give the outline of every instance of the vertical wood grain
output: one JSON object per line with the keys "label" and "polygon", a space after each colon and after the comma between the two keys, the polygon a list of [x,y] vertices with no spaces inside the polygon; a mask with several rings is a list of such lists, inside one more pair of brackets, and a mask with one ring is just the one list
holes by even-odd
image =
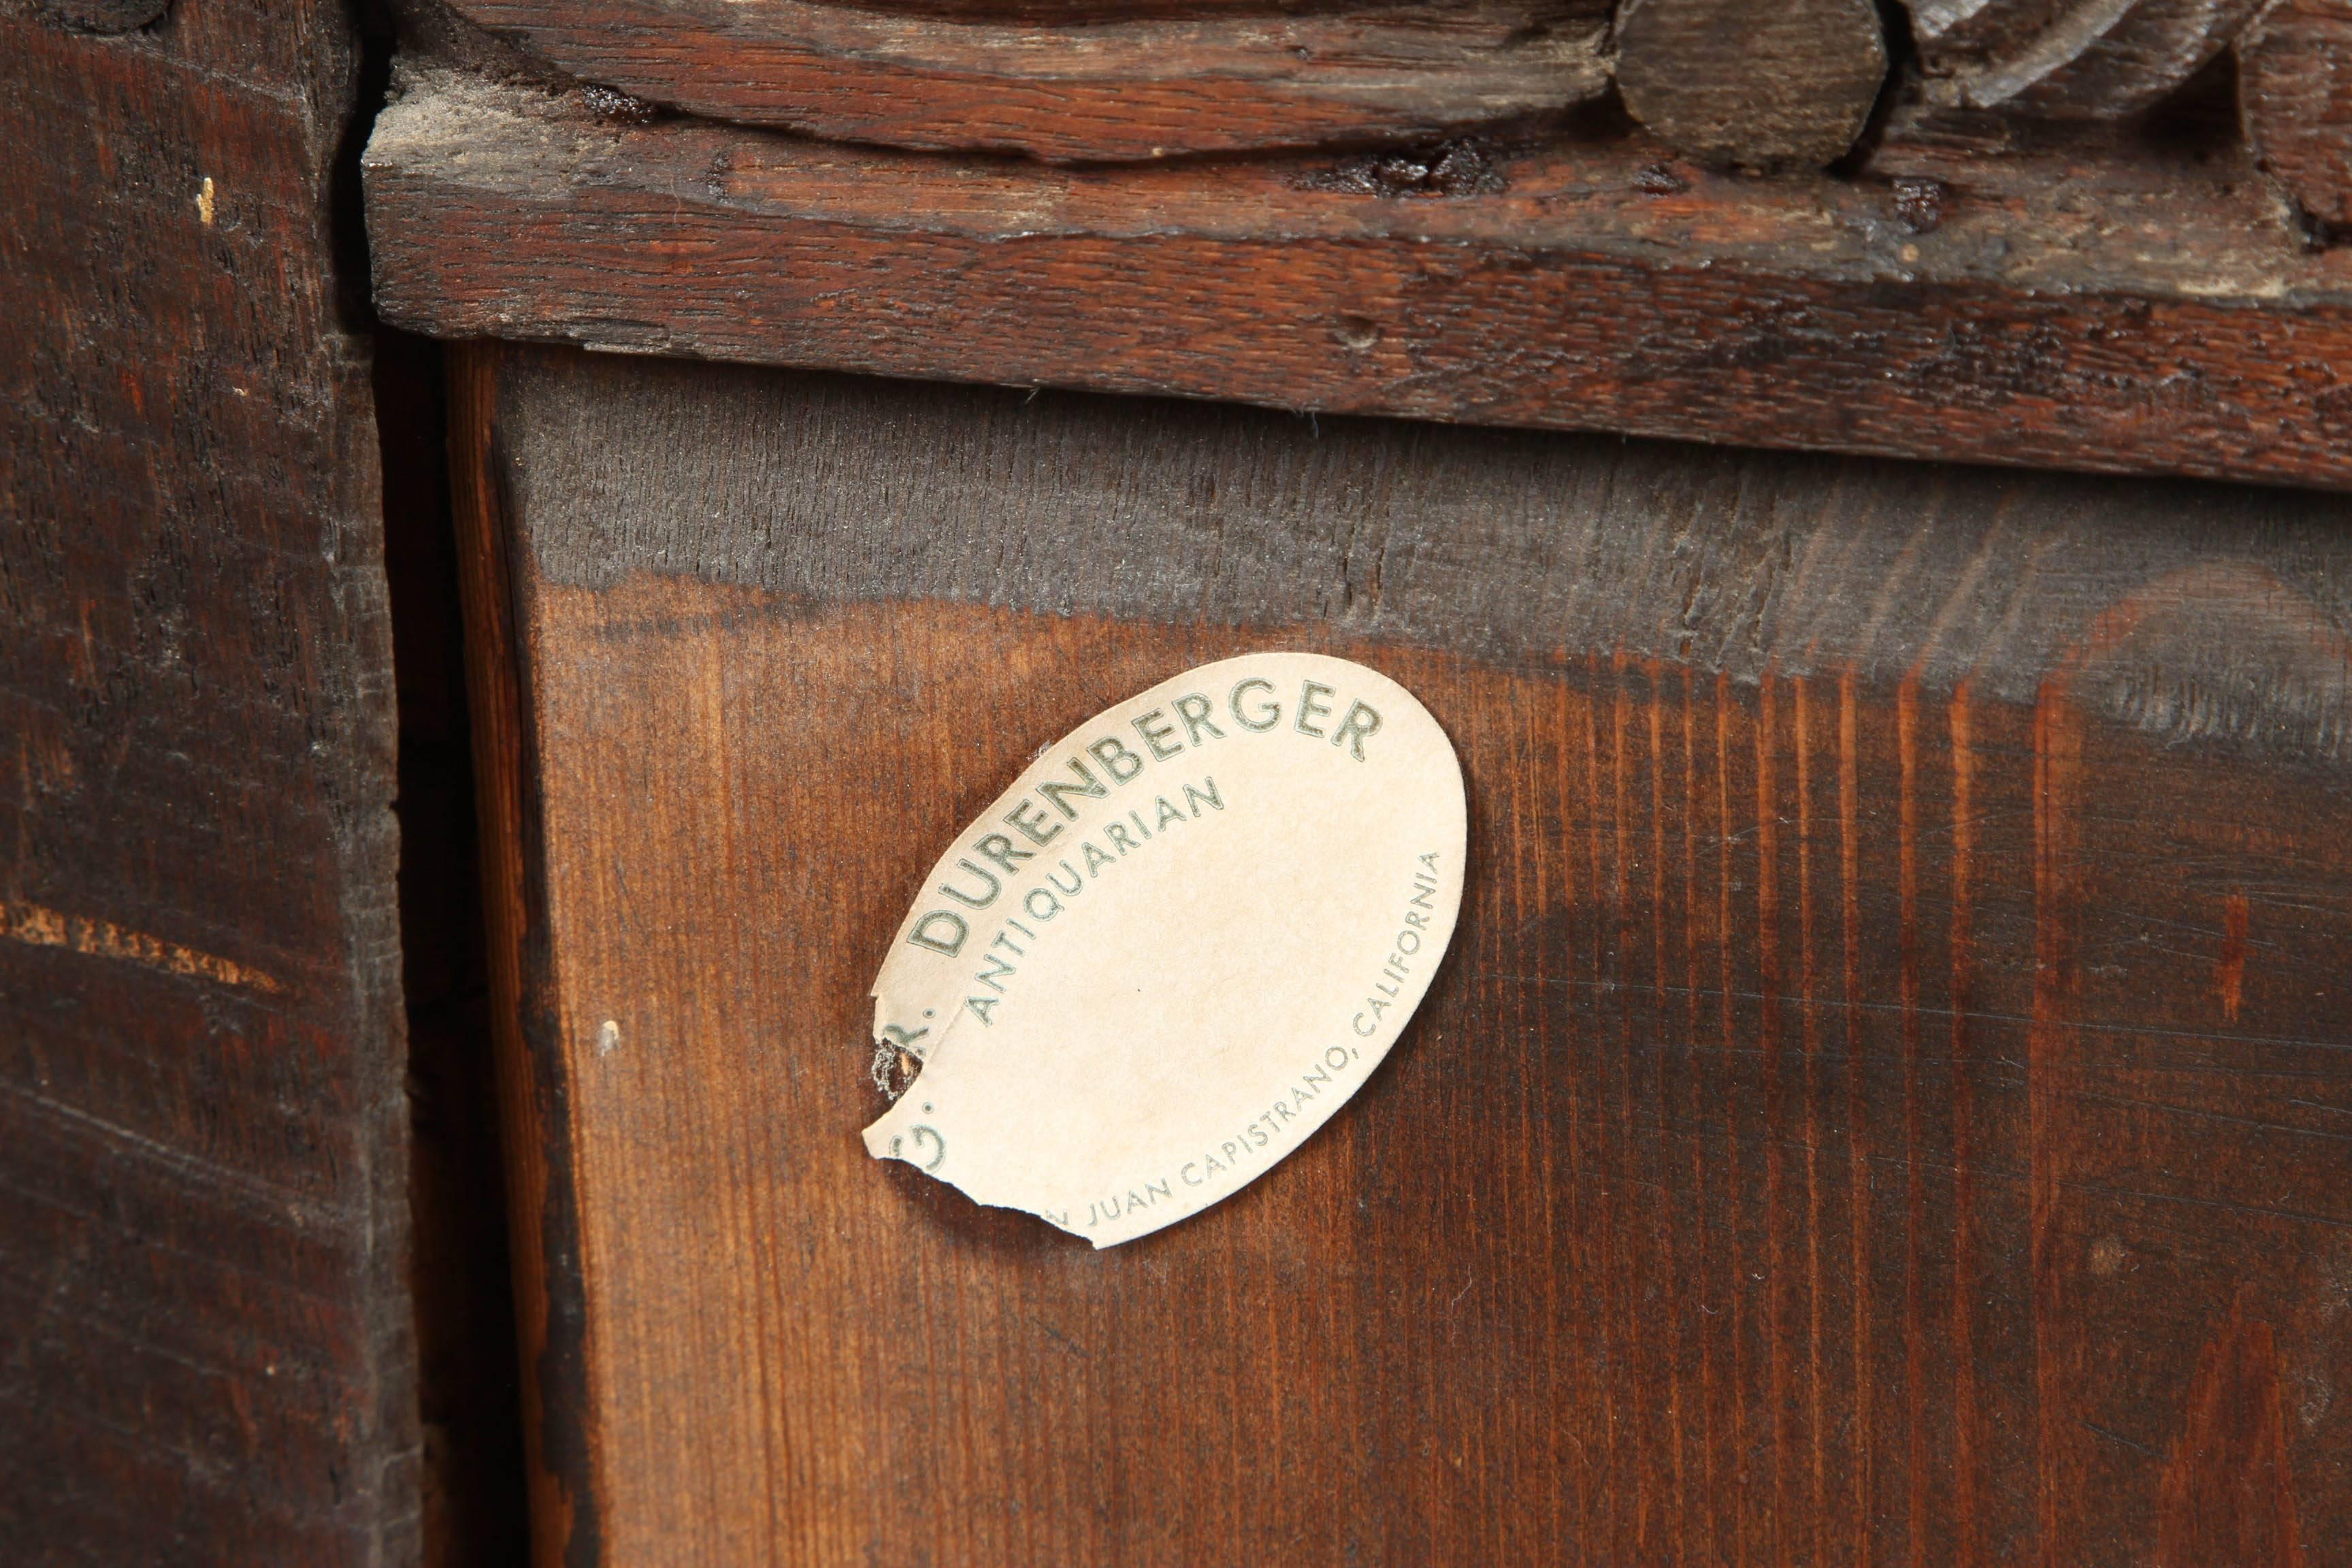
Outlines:
{"label": "vertical wood grain", "polygon": [[[570,1176],[519,1201],[571,1213],[575,1249],[525,1249],[579,1303],[580,1407],[537,1396],[548,1452],[584,1453],[593,1493],[546,1487],[541,1506],[593,1517],[572,1551],[608,1561],[1202,1562],[2135,1563],[2226,1543],[2279,1563],[2336,1539],[2352,1427],[2331,1414],[2351,1092],[2333,982],[2352,937],[2351,802],[2330,737],[2352,572],[2326,503],[2252,492],[2164,492],[1327,422],[577,361],[510,350],[472,395],[502,487],[481,544],[511,569],[529,838],[540,847],[545,966],[520,974],[540,1124]],[[1460,749],[1471,791],[1471,877],[1460,938],[1409,1040],[1324,1134],[1261,1183],[1187,1226],[1103,1255],[863,1154],[869,968],[922,864],[1045,738],[1191,663],[1265,646],[1323,648],[1377,665],[1423,696]],[[2128,525],[2132,550],[2075,554],[2066,530]]]}

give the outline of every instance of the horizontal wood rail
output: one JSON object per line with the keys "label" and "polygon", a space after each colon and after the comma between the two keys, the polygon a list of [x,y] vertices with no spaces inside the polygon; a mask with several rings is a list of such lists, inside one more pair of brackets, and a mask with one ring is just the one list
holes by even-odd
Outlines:
{"label": "horizontal wood rail", "polygon": [[1515,150],[1458,142],[1429,151],[1088,169],[875,151],[696,121],[602,121],[577,99],[421,71],[380,120],[363,162],[378,307],[390,321],[439,336],[530,338],[616,350],[953,380],[1209,396],[1305,409],[1666,436],[1772,447],[2338,486],[2352,483],[2352,257],[2308,247],[2291,211],[2242,152],[2147,147],[1976,155],[1927,141],[1890,142],[1860,177],[1747,178],[1680,163],[1640,133]]}

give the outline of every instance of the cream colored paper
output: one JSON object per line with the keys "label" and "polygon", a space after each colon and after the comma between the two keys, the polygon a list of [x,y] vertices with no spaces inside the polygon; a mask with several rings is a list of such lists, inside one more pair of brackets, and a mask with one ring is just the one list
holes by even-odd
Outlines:
{"label": "cream colored paper", "polygon": [[870,1153],[912,1163],[982,1203],[1031,1212],[1103,1247],[1151,1232],[1228,1197],[1298,1147],[1366,1081],[1412,1016],[1450,942],[1462,891],[1466,817],[1459,763],[1441,727],[1406,689],[1371,668],[1322,655],[1268,652],[1199,667],[1101,714],[1051,747],[940,856],[896,936],[875,984],[876,1037],[923,1059],[913,1087],[864,1134]]}

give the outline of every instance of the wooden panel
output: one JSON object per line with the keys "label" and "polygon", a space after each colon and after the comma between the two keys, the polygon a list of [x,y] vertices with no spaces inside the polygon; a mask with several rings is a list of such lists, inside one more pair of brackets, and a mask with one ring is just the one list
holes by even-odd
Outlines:
{"label": "wooden panel", "polygon": [[393,682],[366,344],[348,328],[331,237],[331,173],[353,106],[357,58],[341,6],[184,3],[146,32],[103,40],[0,16],[0,139],[13,171],[0,203],[0,1554],[13,1563],[405,1563],[417,1554],[416,1396],[406,1271],[406,1142],[394,877]]}
{"label": "wooden panel", "polygon": [[427,334],[550,338],[612,348],[966,380],[1189,394],[1301,407],[2009,462],[2352,484],[2352,251],[2315,252],[2241,154],[2079,163],[2062,153],[1989,159],[1917,144],[1882,152],[1870,178],[1752,180],[1678,164],[1641,136],[1516,152],[1456,148],[1455,161],[1357,158],[1083,170],[877,153],[682,121],[630,127],[598,121],[570,101],[423,72],[380,120],[363,163],[379,310]]}
{"label": "wooden panel", "polygon": [[[2351,540],[2342,502],[2282,492],[2067,479],[623,362],[545,351],[469,352],[459,402],[479,647],[498,653],[503,717],[481,731],[500,833],[510,1077],[535,1152],[516,1216],[537,1238],[544,1561],[2341,1563],[2352,1540],[2352,1346],[2341,1329],[2352,1262],[2352,1067],[2341,982],[2352,957]],[[1191,662],[1268,646],[1342,652],[1409,684],[1456,739],[1471,791],[1472,870],[1457,947],[1404,1044],[1342,1115],[1300,1153],[1215,1212],[1108,1254],[866,1156],[868,983],[916,877],[1044,740]]]}
{"label": "wooden panel", "polygon": [[1558,111],[1601,97],[1609,84],[1606,4],[1507,0],[1324,11],[1080,18],[947,18],[811,0],[452,0],[458,13],[575,76],[700,115],[895,146],[1012,151],[1058,160],[1150,159],[1182,153],[1413,139]]}

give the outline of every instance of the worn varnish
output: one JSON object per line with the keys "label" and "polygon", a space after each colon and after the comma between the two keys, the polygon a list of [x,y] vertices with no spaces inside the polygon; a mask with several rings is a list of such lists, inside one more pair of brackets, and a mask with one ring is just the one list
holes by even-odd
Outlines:
{"label": "worn varnish", "polygon": [[424,73],[380,119],[363,163],[378,309],[420,332],[554,339],[612,348],[976,381],[1179,393],[1293,406],[2054,466],[2352,484],[2352,251],[2315,251],[2242,153],[2079,162],[2061,153],[1983,160],[1927,142],[1883,150],[1864,179],[1708,174],[1640,136],[1521,150],[1457,150],[1463,178],[1385,177],[1381,159],[1322,157],[1105,170],[888,153],[681,121],[631,127],[596,120],[572,100]]}
{"label": "worn varnish", "polygon": [[[522,1185],[544,1561],[2332,1563],[2351,1535],[2352,1076],[2341,984],[2352,949],[2352,797],[2346,778],[2352,545],[2340,502],[2284,492],[2033,477],[612,361],[547,351],[468,351],[457,398],[485,763]],[[1391,672],[1448,726],[1472,789],[1472,879],[1454,955],[1399,1053],[1310,1146],[1217,1212],[1108,1254],[866,1157],[868,977],[937,847],[1045,741],[1106,703],[1200,659],[1266,646],[1330,649]]]}
{"label": "worn varnish", "polygon": [[11,1563],[404,1564],[418,1554],[417,1415],[407,1260],[406,1131],[394,830],[394,690],[368,354],[331,240],[334,164],[358,96],[356,42],[340,6],[183,3],[139,35],[99,39],[14,14],[0,18],[0,1556]]}
{"label": "worn varnish", "polygon": [[1214,5],[1197,14],[933,16],[916,8],[782,0],[452,0],[458,14],[574,76],[698,115],[901,147],[1019,152],[1055,160],[1151,159],[1188,153],[1415,139],[1554,112],[1598,99],[1608,88],[1608,5],[1588,0],[1471,0],[1467,4],[1351,8],[1269,6],[1254,14]]}

